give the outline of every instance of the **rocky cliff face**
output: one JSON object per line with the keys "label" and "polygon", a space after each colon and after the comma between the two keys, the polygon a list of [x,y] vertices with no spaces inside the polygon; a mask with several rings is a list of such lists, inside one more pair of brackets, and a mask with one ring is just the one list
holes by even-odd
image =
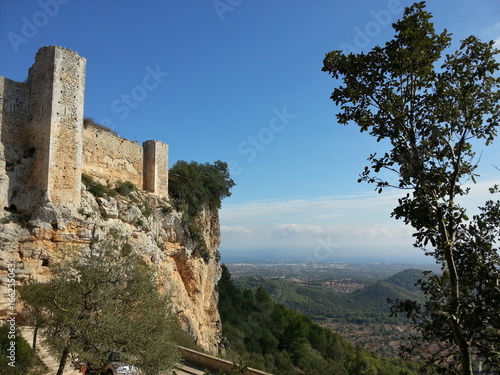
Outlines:
{"label": "rocky cliff face", "polygon": [[[62,258],[69,251],[84,251],[94,242],[104,238],[113,230],[127,237],[135,250],[143,256],[156,271],[161,290],[171,295],[174,310],[183,329],[189,332],[200,346],[211,353],[218,352],[221,324],[217,307],[218,299],[216,287],[221,271],[218,261],[218,249],[220,238],[218,211],[205,210],[199,219],[198,224],[208,249],[204,259],[196,253],[197,242],[183,223],[183,215],[175,210],[168,201],[158,196],[137,191],[123,195],[95,197],[83,186],[81,207],[77,213],[55,208],[47,201],[30,217],[14,212],[6,212],[0,224],[0,279],[5,280],[9,271],[7,265],[11,264],[15,266],[16,283],[20,284],[30,279],[42,281],[51,277],[51,264]],[[0,310],[5,318],[7,306],[7,286],[0,282]]]}

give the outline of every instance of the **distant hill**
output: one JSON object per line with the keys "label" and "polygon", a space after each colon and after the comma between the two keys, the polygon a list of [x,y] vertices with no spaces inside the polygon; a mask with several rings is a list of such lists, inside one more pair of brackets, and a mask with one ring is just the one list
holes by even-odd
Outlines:
{"label": "distant hill", "polygon": [[[251,366],[279,375],[320,375],[327,374],[350,375],[368,374],[399,375],[415,375],[421,373],[419,364],[394,358],[383,358],[364,349],[359,345],[347,342],[342,336],[330,329],[316,324],[307,316],[274,301],[263,286],[273,290],[275,295],[303,306],[310,302],[316,309],[322,304],[316,298],[325,299],[321,302],[333,304],[333,300],[327,300],[328,293],[321,293],[317,285],[310,287],[301,285],[303,280],[298,278],[292,280],[263,278],[249,278],[246,282],[262,285],[254,289],[242,289],[236,286],[226,266],[222,265],[222,277],[218,283],[219,299],[219,308],[222,324],[222,337],[228,357],[242,361]],[[378,341],[383,348],[390,346],[377,337]]]}
{"label": "distant hill", "polygon": [[418,269],[407,269],[392,276],[387,278],[387,282],[401,287],[409,291],[414,292],[420,292],[420,287],[416,284],[418,280],[424,278],[423,270]]}
{"label": "distant hill", "polygon": [[423,297],[415,283],[423,277],[422,270],[408,269],[382,280],[365,284],[365,286],[351,293],[339,293],[325,287],[322,282],[314,281],[308,282],[307,280],[300,282],[285,278],[264,278],[258,277],[235,279],[236,284],[240,287],[253,289],[262,286],[276,301],[306,314],[316,321],[330,321],[360,323],[381,323],[392,324],[401,323],[401,320],[389,317],[390,313],[387,299],[412,299],[421,301]]}

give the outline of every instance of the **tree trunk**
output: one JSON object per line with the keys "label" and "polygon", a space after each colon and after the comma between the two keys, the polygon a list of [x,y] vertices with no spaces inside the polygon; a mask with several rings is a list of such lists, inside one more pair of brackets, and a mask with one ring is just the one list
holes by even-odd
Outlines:
{"label": "tree trunk", "polygon": [[464,338],[460,321],[459,322],[460,310],[460,280],[456,266],[455,258],[453,252],[453,247],[455,236],[453,226],[447,227],[443,218],[443,216],[440,212],[441,219],[439,222],[439,228],[444,240],[443,250],[445,257],[445,263],[449,273],[450,281],[451,297],[449,302],[454,318],[450,323],[455,341],[455,343],[459,348],[461,357],[462,375],[473,375],[471,353],[469,344]]}
{"label": "tree trunk", "polygon": [[472,362],[471,354],[470,349],[470,345],[466,342],[461,342],[460,345],[461,358],[462,372],[463,375],[473,375]]}
{"label": "tree trunk", "polygon": [[33,335],[32,347],[33,351],[34,352],[36,353],[37,338],[38,330],[38,325],[35,325]]}
{"label": "tree trunk", "polygon": [[65,347],[63,350],[60,361],[59,367],[56,375],[63,375],[66,362],[69,352],[69,347]]}

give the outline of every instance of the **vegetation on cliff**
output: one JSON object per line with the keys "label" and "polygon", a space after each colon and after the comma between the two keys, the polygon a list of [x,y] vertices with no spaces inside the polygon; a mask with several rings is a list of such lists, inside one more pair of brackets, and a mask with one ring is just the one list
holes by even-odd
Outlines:
{"label": "vegetation on cliff", "polygon": [[197,243],[196,250],[197,255],[203,258],[207,263],[210,258],[210,255],[197,220],[204,209],[211,211],[218,210],[221,206],[222,199],[231,196],[230,190],[236,184],[230,177],[229,171],[227,163],[218,160],[212,164],[208,163],[202,164],[195,162],[178,161],[169,171],[169,194],[176,209],[183,212],[184,225],[188,230],[192,239]]}
{"label": "vegetation on cliff", "polygon": [[95,121],[95,119],[91,117],[85,117],[83,121],[83,126],[85,127],[92,126],[103,131],[106,131],[118,136],[118,134],[112,129]]}
{"label": "vegetation on cliff", "polygon": [[223,265],[222,277],[219,283],[219,311],[221,315],[224,341],[229,356],[237,357],[241,356],[250,366],[277,374],[337,374],[341,375],[368,374],[386,375],[417,374],[419,365],[396,359],[382,359],[357,346],[347,343],[342,337],[328,329],[315,324],[305,315],[275,302],[263,287],[242,290],[236,287],[226,266]]}
{"label": "vegetation on cliff", "polygon": [[247,277],[235,279],[235,284],[242,289],[254,289],[262,287],[279,303],[283,303],[288,307],[306,314],[317,322],[324,323],[328,322],[362,324],[378,323],[385,324],[394,324],[409,323],[405,319],[390,317],[390,307],[386,299],[410,299],[423,301],[423,295],[415,290],[414,284],[424,275],[422,270],[405,270],[386,279],[358,281],[360,288],[348,293],[344,292],[336,292],[329,288],[328,282],[331,278],[322,279],[312,275],[310,279],[303,278],[301,283],[291,278]]}
{"label": "vegetation on cliff", "polygon": [[231,195],[230,189],[236,184],[230,177],[227,163],[223,162],[219,160],[213,163],[207,163],[203,164],[195,162],[178,161],[169,171],[169,196],[176,202],[178,206],[184,206],[190,216],[195,217],[199,214],[204,207],[211,209],[219,209],[223,199]]}

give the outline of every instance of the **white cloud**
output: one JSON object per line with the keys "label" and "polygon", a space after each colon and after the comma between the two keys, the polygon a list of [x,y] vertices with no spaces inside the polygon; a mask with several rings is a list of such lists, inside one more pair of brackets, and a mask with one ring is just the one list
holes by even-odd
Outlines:
{"label": "white cloud", "polygon": [[411,247],[412,239],[411,235],[413,231],[411,227],[406,226],[401,223],[395,222],[394,224],[380,225],[376,224],[366,225],[308,225],[289,223],[276,225],[268,234],[268,240],[271,242],[275,241],[285,245],[290,248],[298,248],[302,247],[310,249],[317,247],[317,244],[323,242],[334,243],[336,248],[358,248],[361,252],[372,249],[391,248],[406,248]]}
{"label": "white cloud", "polygon": [[326,226],[318,225],[295,224],[291,223],[292,224],[282,224],[278,225],[273,228],[273,233],[279,236],[283,236],[284,237],[300,235],[309,234],[323,234],[328,233],[332,230]]}
{"label": "white cloud", "polygon": [[[389,216],[392,210],[397,204],[397,199],[408,192],[386,190],[382,195],[371,191],[346,196],[328,197],[306,200],[270,201],[257,201],[234,204],[224,204],[221,213],[222,244],[221,249],[222,254],[249,254],[249,258],[259,252],[264,260],[276,254],[283,258],[289,257],[337,261],[343,258],[373,258],[393,259],[409,257],[424,259],[421,250],[413,248],[413,228]],[[473,186],[470,194],[462,199],[462,203],[474,213],[474,208],[483,204],[486,200],[499,198],[489,194],[488,189],[496,183],[500,185],[500,172],[492,175],[484,181]]]}
{"label": "white cloud", "polygon": [[224,225],[243,225],[249,227],[256,225],[271,227],[283,223],[290,222],[307,225],[323,225],[333,223],[347,223],[355,218],[356,223],[370,222],[373,215],[377,216],[379,221],[382,216],[388,219],[398,197],[402,195],[402,191],[394,191],[386,194],[378,195],[371,191],[348,196],[326,197],[308,200],[268,201],[253,201],[236,204],[224,203],[221,212],[221,220]]}
{"label": "white cloud", "polygon": [[291,237],[309,235],[332,235],[340,237],[348,237],[352,236],[370,238],[385,238],[387,239],[396,237],[402,234],[407,235],[409,228],[398,224],[390,225],[307,225],[301,224],[287,223],[285,224],[281,224],[274,227],[272,233],[281,237]]}
{"label": "white cloud", "polygon": [[[335,261],[350,258],[362,258],[363,256],[384,257],[412,248],[411,230],[402,223],[390,218],[390,213],[402,192],[389,192],[383,196],[369,192],[345,196],[321,198],[308,200],[274,201],[256,201],[222,206],[221,217],[223,228],[233,228],[223,230],[221,251],[223,255],[244,254],[250,258],[259,253],[263,259],[271,258],[276,254],[283,258],[298,258],[306,260]],[[238,234],[240,227],[246,229],[244,236]]]}
{"label": "white cloud", "polygon": [[223,234],[236,235],[248,235],[252,233],[252,230],[249,229],[243,226],[228,226],[222,225],[221,227],[221,231]]}

